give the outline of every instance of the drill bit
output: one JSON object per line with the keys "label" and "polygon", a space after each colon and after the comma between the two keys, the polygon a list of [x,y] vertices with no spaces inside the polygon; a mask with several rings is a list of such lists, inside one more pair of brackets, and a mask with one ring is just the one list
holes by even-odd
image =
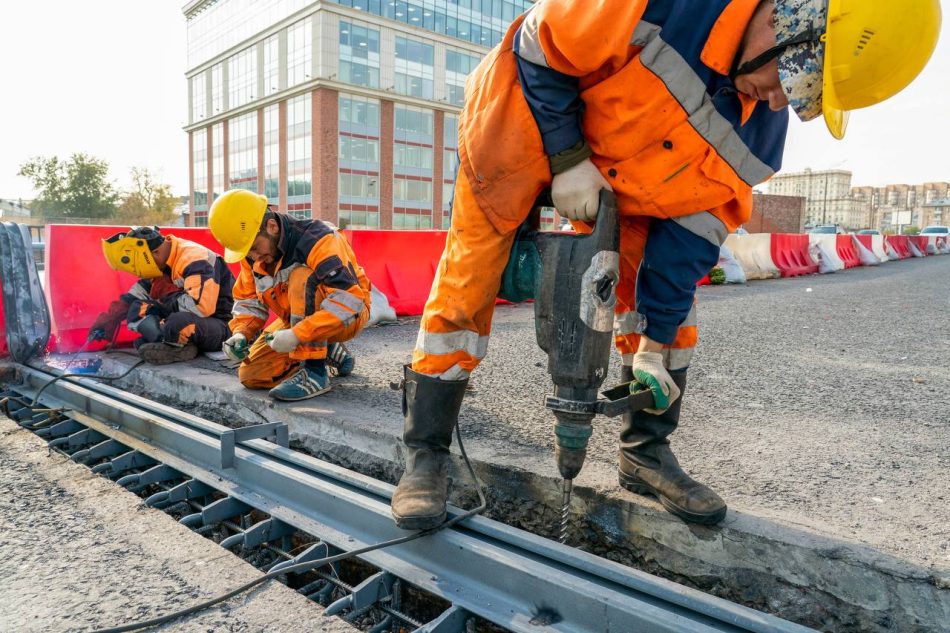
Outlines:
{"label": "drill bit", "polygon": [[570,523],[570,506],[572,491],[573,479],[562,479],[562,501],[561,524],[559,537],[559,541],[562,545],[567,543]]}

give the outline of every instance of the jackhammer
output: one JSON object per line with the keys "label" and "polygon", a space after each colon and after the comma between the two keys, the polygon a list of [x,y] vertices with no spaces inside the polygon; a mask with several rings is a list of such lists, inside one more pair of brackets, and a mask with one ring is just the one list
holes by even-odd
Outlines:
{"label": "jackhammer", "polygon": [[[573,481],[581,470],[586,456],[594,415],[601,414],[609,417],[654,406],[652,394],[648,389],[632,392],[633,383],[622,384],[603,393],[604,398],[598,397],[598,391],[607,376],[616,301],[615,289],[619,279],[619,221],[614,194],[602,189],[595,228],[591,234],[540,233],[520,231],[502,287],[512,287],[511,278],[517,278],[518,270],[510,270],[515,264],[523,276],[534,278],[536,336],[538,344],[548,355],[547,370],[554,384],[554,394],[546,398],[545,406],[555,412],[555,456],[562,480],[562,509],[559,541],[567,542]],[[540,254],[540,273],[536,257],[533,262],[530,249],[524,248],[531,240]]]}

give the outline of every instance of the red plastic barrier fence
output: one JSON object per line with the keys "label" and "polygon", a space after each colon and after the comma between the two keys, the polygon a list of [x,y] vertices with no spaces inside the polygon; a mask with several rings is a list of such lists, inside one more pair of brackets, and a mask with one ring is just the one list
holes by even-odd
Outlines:
{"label": "red plastic barrier fence", "polygon": [[914,242],[923,255],[928,255],[928,247],[929,239],[927,236],[917,235],[915,236],[908,236],[910,240]]}
{"label": "red plastic barrier fence", "polygon": [[839,256],[845,264],[845,269],[861,266],[861,261],[854,247],[852,238],[850,234],[844,235],[837,235],[836,249]]}
{"label": "red plastic barrier fence", "polygon": [[861,235],[855,235],[859,242],[866,248],[873,253],[873,243],[872,236],[867,234]]}
{"label": "red plastic barrier fence", "polygon": [[905,235],[891,235],[885,236],[885,240],[889,243],[901,259],[905,259],[912,256],[909,246],[909,237]]}
{"label": "red plastic barrier fence", "polygon": [[398,315],[418,315],[422,313],[445,245],[447,231],[389,230],[343,230],[353,248],[358,262],[362,265],[372,283],[387,296],[390,304]]}
{"label": "red plastic barrier fence", "polygon": [[[67,353],[77,351],[85,341],[89,329],[96,317],[133,285],[137,279],[132,275],[112,270],[103,258],[100,241],[118,232],[128,230],[127,226],[54,225],[46,226],[46,292],[51,314],[53,334],[50,347],[52,351]],[[203,245],[220,254],[222,250],[207,228],[170,227],[162,231]],[[117,338],[118,342],[127,342],[136,337],[123,326]],[[231,265],[232,271],[236,274],[239,266]]]}
{"label": "red plastic barrier fence", "polygon": [[807,234],[796,234],[774,233],[771,237],[771,255],[773,262],[780,270],[782,277],[798,276],[818,273],[819,265],[813,261],[809,253],[809,238]]}

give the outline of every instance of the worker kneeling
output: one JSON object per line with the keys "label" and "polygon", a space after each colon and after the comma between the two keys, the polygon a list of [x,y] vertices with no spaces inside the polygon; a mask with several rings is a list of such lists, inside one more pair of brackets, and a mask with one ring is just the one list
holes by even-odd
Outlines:
{"label": "worker kneeling", "polygon": [[129,329],[141,335],[134,342],[140,356],[149,363],[162,364],[192,359],[201,351],[217,351],[230,334],[228,323],[233,303],[231,292],[234,281],[233,275],[218,255],[203,246],[171,235],[163,236],[158,227],[131,227],[129,231],[118,233],[102,241],[103,254],[113,269],[130,273],[140,278],[135,284],[96,319],[89,331],[88,341],[113,340],[121,323],[126,319]]}
{"label": "worker kneeling", "polygon": [[[342,343],[356,337],[369,319],[371,285],[344,236],[321,220],[299,220],[268,208],[266,197],[244,190],[230,190],[216,200],[210,210],[209,229],[225,249],[225,260],[230,263],[241,262],[241,270],[234,288],[233,319],[229,322],[233,334],[221,348],[230,358],[241,361],[238,378],[247,389],[270,388],[270,396],[278,400],[293,401],[314,397],[331,390],[328,369],[343,377],[353,371],[355,360]],[[271,311],[278,317],[264,328]]]}

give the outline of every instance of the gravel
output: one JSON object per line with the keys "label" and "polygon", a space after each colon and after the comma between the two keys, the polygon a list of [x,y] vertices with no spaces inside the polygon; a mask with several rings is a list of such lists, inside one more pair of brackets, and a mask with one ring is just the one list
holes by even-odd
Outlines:
{"label": "gravel", "polygon": [[[20,633],[87,630],[145,620],[213,597],[261,575],[256,569],[214,543],[188,530],[160,511],[145,508],[137,496],[48,449],[43,441],[0,415],[0,606],[0,630]],[[320,607],[285,586],[272,582],[252,590],[186,620],[174,622],[154,630],[168,631],[293,632],[301,631],[341,632],[357,630],[337,618],[324,618]]]}

